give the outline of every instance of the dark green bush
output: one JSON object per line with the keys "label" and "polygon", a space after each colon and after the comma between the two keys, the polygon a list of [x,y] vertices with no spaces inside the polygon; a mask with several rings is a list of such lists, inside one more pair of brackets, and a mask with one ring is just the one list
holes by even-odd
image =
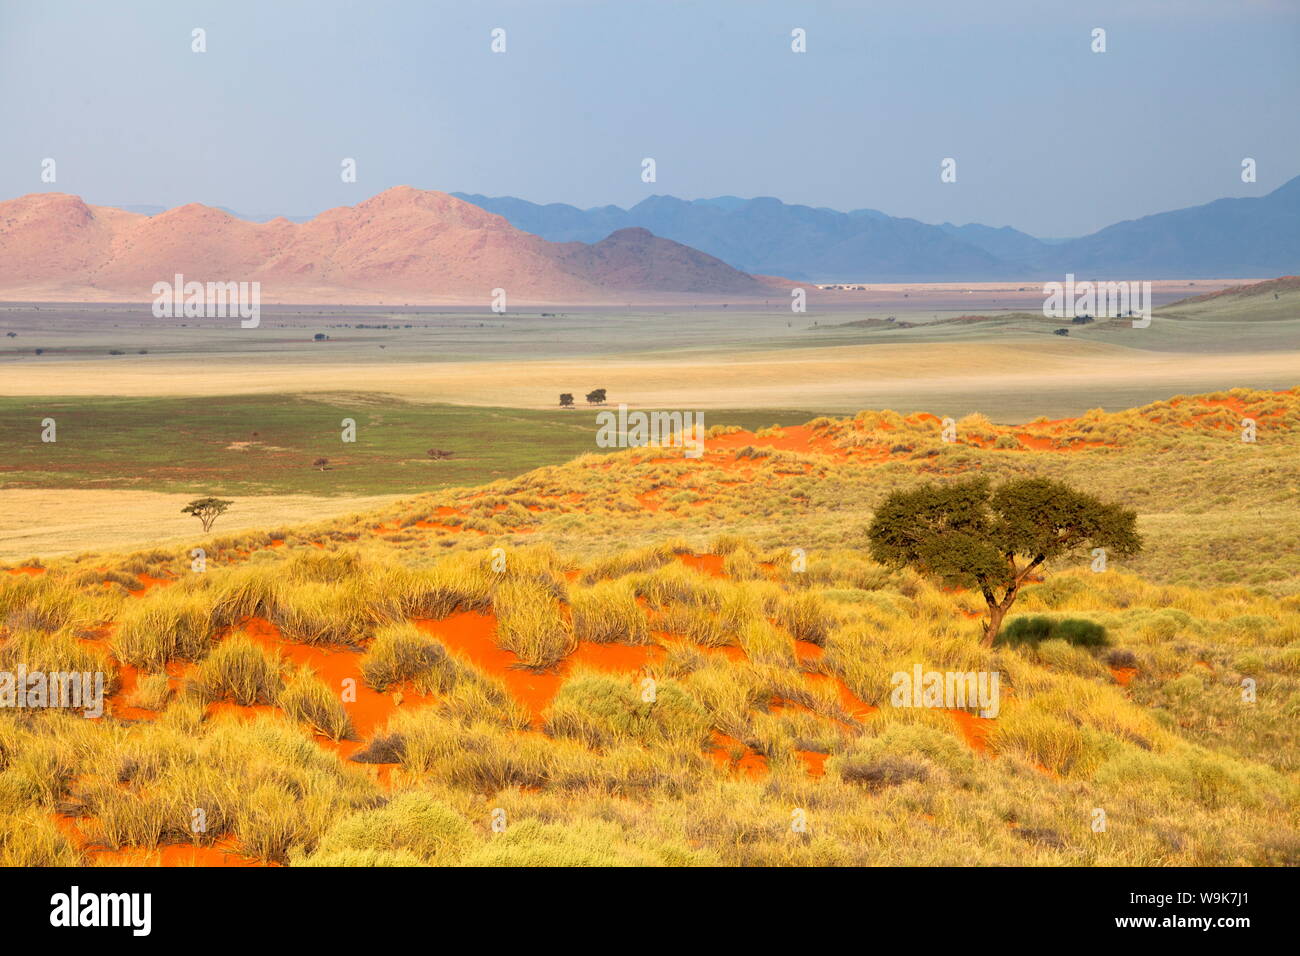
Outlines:
{"label": "dark green bush", "polygon": [[1008,622],[998,637],[996,644],[1014,646],[1029,644],[1036,645],[1043,640],[1061,639],[1079,647],[1103,647],[1109,644],[1105,628],[1101,625],[1087,619],[1064,618],[1058,619],[1041,616],[1017,617]]}

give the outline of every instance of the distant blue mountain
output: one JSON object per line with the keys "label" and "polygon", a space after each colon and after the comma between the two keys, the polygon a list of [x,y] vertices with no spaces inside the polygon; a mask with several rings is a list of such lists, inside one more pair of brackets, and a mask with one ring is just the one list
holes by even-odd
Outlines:
{"label": "distant blue mountain", "polygon": [[1227,199],[1119,223],[1084,238],[1044,241],[1009,227],[931,225],[865,208],[846,212],[784,203],[771,197],[749,199],[727,196],[689,201],[656,194],[628,209],[610,205],[585,209],[563,204],[540,205],[516,198],[454,193],[456,197],[503,216],[516,227],[553,241],[597,242],[618,229],[638,227],[713,255],[739,270],[807,281],[958,281],[1051,278],[1070,272],[1083,276],[1128,278],[1261,277],[1300,273],[1300,180],[1300,176],[1261,198]]}
{"label": "distant blue mountain", "polygon": [[955,273],[994,277],[1005,270],[999,258],[971,243],[953,237],[937,227],[868,210],[849,212],[787,204],[769,196],[746,200],[733,197],[687,201],[668,196],[653,195],[627,210],[612,205],[585,210],[562,204],[539,205],[511,197],[496,198],[456,193],[452,195],[506,218],[514,226],[553,241],[595,242],[617,229],[639,227],[706,252],[743,271],[811,281],[884,278],[907,280],[935,279]]}
{"label": "distant blue mountain", "polygon": [[1180,278],[1271,277],[1300,274],[1300,177],[1295,178],[1260,198],[1225,198],[1202,205],[1117,223],[1088,236],[1068,241],[1049,249],[1050,260],[1078,274]]}
{"label": "distant blue mountain", "polygon": [[960,226],[945,222],[938,227],[951,236],[982,249],[1007,263],[1023,263],[1032,262],[1046,253],[1048,245],[1043,241],[1008,226],[997,228],[974,223]]}

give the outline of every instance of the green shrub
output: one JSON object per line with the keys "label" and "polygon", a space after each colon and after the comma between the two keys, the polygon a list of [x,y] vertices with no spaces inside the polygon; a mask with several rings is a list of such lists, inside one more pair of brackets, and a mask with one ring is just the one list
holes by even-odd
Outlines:
{"label": "green shrub", "polygon": [[1096,622],[1084,619],[1070,618],[1057,619],[1039,615],[1030,617],[1018,617],[1011,620],[1001,632],[997,640],[998,645],[1018,646],[1023,645],[1036,645],[1042,641],[1050,639],[1059,639],[1079,647],[1102,647],[1110,644],[1105,628]]}

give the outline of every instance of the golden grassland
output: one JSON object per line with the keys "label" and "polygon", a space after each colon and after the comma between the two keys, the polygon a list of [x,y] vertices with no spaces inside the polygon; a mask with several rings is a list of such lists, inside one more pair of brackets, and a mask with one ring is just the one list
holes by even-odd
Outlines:
{"label": "golden grassland", "polygon": [[[945,442],[934,416],[873,412],[752,433],[715,429],[699,461],[659,447],[590,456],[486,486],[412,498],[367,516],[191,541],[181,548],[25,562],[0,575],[0,670],[103,670],[113,695],[107,716],[93,721],[68,711],[0,709],[0,864],[29,865],[166,859],[171,848],[225,849],[246,860],[297,865],[1079,864],[1083,865],[1300,864],[1300,393],[1235,390],[1077,418],[1000,427],[977,415],[956,421],[957,441]],[[1139,559],[1096,573],[1087,561],[1054,569],[1025,589],[1011,614],[1089,619],[1107,628],[1108,646],[1087,649],[1062,641],[979,647],[980,598],[870,561],[862,533],[874,506],[895,486],[967,475],[1048,475],[1137,510],[1147,547]],[[891,706],[891,674],[923,670],[999,673],[1003,697],[998,714]],[[195,574],[189,548],[203,545],[207,569]],[[1240,440],[1242,418],[1256,422],[1256,442]]]}
{"label": "golden grassland", "polygon": [[[20,560],[31,554],[73,555],[91,550],[115,551],[138,547],[144,541],[160,546],[178,547],[192,539],[196,520],[180,511],[195,495],[126,489],[0,488],[0,561]],[[331,496],[296,494],[288,495],[230,495],[234,504],[221,523],[227,532],[254,531],[276,523],[296,524],[365,511],[396,502],[398,495]]]}

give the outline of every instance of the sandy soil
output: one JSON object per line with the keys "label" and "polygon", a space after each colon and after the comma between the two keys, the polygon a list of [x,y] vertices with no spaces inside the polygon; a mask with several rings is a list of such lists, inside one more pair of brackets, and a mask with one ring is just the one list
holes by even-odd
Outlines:
{"label": "sandy soil", "polygon": [[[4,489],[0,491],[0,561],[18,561],[37,554],[46,557],[100,550],[128,551],[134,548],[170,546],[206,539],[196,519],[179,511],[194,496],[127,490]],[[230,498],[234,503],[213,529],[212,536],[252,530],[265,531],[284,525],[310,522],[382,507],[405,496],[331,497],[286,495]]]}
{"label": "sandy soil", "polygon": [[1132,405],[1176,394],[1240,387],[1289,388],[1300,375],[1300,352],[1284,351],[1254,354],[1183,354],[1148,352],[1093,342],[1058,342],[888,344],[651,357],[560,360],[366,364],[319,366],[253,355],[236,364],[162,360],[131,367],[100,359],[10,366],[0,389],[6,395],[80,395],[155,396],[245,394],[354,390],[392,393],[412,400],[488,406],[552,407],[551,396],[570,383],[599,379],[614,401],[624,399],[631,405],[686,408],[765,407],[847,411],[888,406],[902,411],[984,412],[1003,422],[1036,415],[1076,414],[1091,407]]}

